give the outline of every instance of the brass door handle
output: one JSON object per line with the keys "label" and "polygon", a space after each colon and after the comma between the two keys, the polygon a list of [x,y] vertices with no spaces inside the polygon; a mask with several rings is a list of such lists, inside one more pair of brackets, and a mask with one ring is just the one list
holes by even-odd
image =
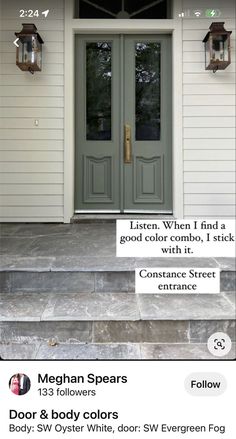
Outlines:
{"label": "brass door handle", "polygon": [[124,131],[124,163],[131,163],[132,161],[132,156],[131,139],[131,127],[129,124],[125,124]]}

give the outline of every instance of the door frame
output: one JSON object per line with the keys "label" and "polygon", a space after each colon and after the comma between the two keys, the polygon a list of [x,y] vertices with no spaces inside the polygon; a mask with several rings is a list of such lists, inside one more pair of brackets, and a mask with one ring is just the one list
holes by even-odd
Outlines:
{"label": "door frame", "polygon": [[106,19],[73,19],[74,7],[74,0],[65,0],[65,41],[64,45],[65,55],[65,66],[64,77],[65,77],[64,118],[64,222],[68,224],[74,214],[75,162],[75,79],[74,75],[75,63],[75,34],[97,34],[101,33],[106,34],[158,34],[163,33],[172,35],[172,129],[173,136],[172,147],[173,214],[175,218],[183,218],[183,176],[182,117],[182,21],[178,15],[182,9],[180,0],[173,0],[173,19],[155,20],[122,20],[118,19],[114,20]]}

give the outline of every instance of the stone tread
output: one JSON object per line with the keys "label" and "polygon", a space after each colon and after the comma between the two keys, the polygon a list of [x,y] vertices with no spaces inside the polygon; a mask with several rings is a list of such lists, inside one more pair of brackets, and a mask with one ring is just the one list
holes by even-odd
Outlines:
{"label": "stone tread", "polygon": [[101,344],[97,343],[89,344],[60,344],[56,346],[50,346],[46,343],[30,344],[10,343],[12,344],[0,344],[0,356],[6,360],[28,360],[32,359],[43,360],[110,360],[173,360],[186,359],[197,360],[201,359],[208,360],[216,360],[235,359],[235,343],[232,344],[232,348],[230,352],[227,356],[219,358],[214,357],[207,349],[206,343],[189,344],[185,343],[174,344],[168,343],[131,343]]}
{"label": "stone tread", "polygon": [[46,224],[34,223],[30,224],[10,223],[0,225],[1,244],[0,249],[0,271],[73,271],[132,271],[140,266],[161,267],[216,267],[226,271],[236,271],[235,262],[235,258],[181,258],[177,257],[163,258],[116,258],[116,228],[115,224]]}
{"label": "stone tread", "polygon": [[175,294],[173,295],[154,295],[146,294],[142,295],[121,293],[41,293],[20,292],[16,293],[0,293],[0,322],[55,321],[132,321],[169,320],[178,321],[201,320],[235,320],[235,307],[233,297],[229,299],[226,294],[206,295]]}
{"label": "stone tread", "polygon": [[[102,255],[94,256],[93,250],[91,250],[91,255],[72,254],[67,254],[56,256],[51,256],[40,254],[33,256],[28,256],[19,254],[16,247],[15,255],[7,253],[0,255],[0,272],[24,271],[35,272],[105,272],[103,271],[114,272],[133,271],[137,268],[146,267],[160,268],[165,267],[183,267],[218,268],[222,271],[230,272],[236,271],[235,258],[183,258],[179,257],[159,258],[120,258],[113,255]],[[24,242],[20,240],[19,247],[21,248]],[[53,253],[57,253],[56,248]],[[54,243],[51,246],[55,248]],[[68,248],[70,243],[68,242]]]}

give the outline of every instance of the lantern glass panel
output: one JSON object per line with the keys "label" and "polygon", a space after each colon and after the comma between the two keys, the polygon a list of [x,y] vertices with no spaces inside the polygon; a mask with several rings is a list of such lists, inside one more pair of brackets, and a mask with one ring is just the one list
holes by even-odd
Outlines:
{"label": "lantern glass panel", "polygon": [[212,60],[215,61],[227,61],[228,59],[227,49],[225,37],[221,35],[217,35],[219,36],[214,36],[213,40],[212,49]]}
{"label": "lantern glass panel", "polygon": [[42,43],[41,45],[38,41],[37,43],[37,55],[36,59],[37,65],[41,71],[42,68]]}
{"label": "lantern glass panel", "polygon": [[31,63],[33,64],[37,64],[37,65],[41,70],[42,60],[41,52],[42,48],[40,43],[37,39],[36,36],[32,36],[32,48]]}
{"label": "lantern glass panel", "polygon": [[224,42],[224,60],[228,62],[230,62],[230,38],[228,35]]}
{"label": "lantern glass panel", "polygon": [[205,42],[205,65],[206,67],[210,64],[212,55],[212,45],[211,38],[209,39]]}
{"label": "lantern glass panel", "polygon": [[31,61],[31,39],[29,38],[24,38],[24,39],[19,41],[19,63],[30,63]]}

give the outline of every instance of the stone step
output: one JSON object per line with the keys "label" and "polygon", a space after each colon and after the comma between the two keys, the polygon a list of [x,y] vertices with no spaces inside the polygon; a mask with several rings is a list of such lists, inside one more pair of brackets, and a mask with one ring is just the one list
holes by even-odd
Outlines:
{"label": "stone step", "polygon": [[235,340],[235,298],[234,294],[202,295],[142,295],[119,293],[68,293],[61,295],[54,293],[42,293],[36,294],[22,292],[0,294],[0,337],[1,343],[13,342],[26,343],[51,340],[57,343],[194,343],[205,342],[212,333],[220,331],[228,333],[232,340]]}
{"label": "stone step", "polygon": [[95,320],[93,321],[115,320],[120,321],[129,320],[133,321],[146,320],[194,320],[205,319],[210,320],[230,318],[234,320],[235,294],[226,295],[225,293],[208,295],[184,294],[165,294],[159,295],[145,294],[105,293],[66,293],[62,295],[54,293],[31,293],[20,292],[12,294],[10,293],[4,294],[0,294],[0,321],[27,321],[28,319],[32,321],[65,321],[69,320],[80,321]]}
{"label": "stone step", "polygon": [[[116,241],[115,224],[92,223],[88,225],[88,218],[84,218],[85,224],[6,224],[1,226],[0,267],[0,355],[4,358],[63,358],[112,359],[161,358],[208,358],[209,354],[206,349],[206,341],[212,333],[220,331],[228,333],[232,340],[235,340],[234,304],[235,280],[235,260],[231,258],[116,258]],[[135,283],[135,267],[186,267],[219,268],[221,272],[221,293],[217,295],[134,295]]]}
{"label": "stone step", "polygon": [[[11,360],[28,360],[32,359],[41,360],[107,360],[150,360],[165,360],[182,359],[195,360],[197,359],[212,360],[216,359],[207,349],[206,343],[180,343],[176,344],[166,343],[130,343],[102,344],[98,343],[84,344],[68,344],[62,343],[54,346],[50,346],[43,342],[42,343],[24,344],[18,343],[4,344],[0,345],[0,354],[2,359]],[[231,351],[225,357],[217,357],[218,360],[235,359],[235,343],[233,342]]]}
{"label": "stone step", "polygon": [[148,258],[122,258],[116,257],[116,231],[115,224],[2,224],[1,229],[1,241],[0,252],[3,256],[0,260],[0,272],[1,292],[35,291],[47,292],[51,291],[62,292],[134,292],[134,278],[135,268],[144,267],[184,267],[221,268],[221,291],[235,291],[235,258],[182,258],[178,257]]}
{"label": "stone step", "polygon": [[152,267],[159,268],[166,267],[170,268],[174,267],[199,268],[220,268],[220,290],[226,292],[231,292],[236,290],[236,273],[232,264],[224,262],[224,264],[218,264],[213,260],[209,258],[202,259],[197,258],[167,258],[127,258],[73,257],[46,258],[45,257],[29,258],[5,258],[1,265],[0,272],[0,276],[1,292],[12,292],[27,291],[36,292],[34,291],[49,292],[54,291],[58,293],[63,292],[135,292],[135,269],[143,267]]}

